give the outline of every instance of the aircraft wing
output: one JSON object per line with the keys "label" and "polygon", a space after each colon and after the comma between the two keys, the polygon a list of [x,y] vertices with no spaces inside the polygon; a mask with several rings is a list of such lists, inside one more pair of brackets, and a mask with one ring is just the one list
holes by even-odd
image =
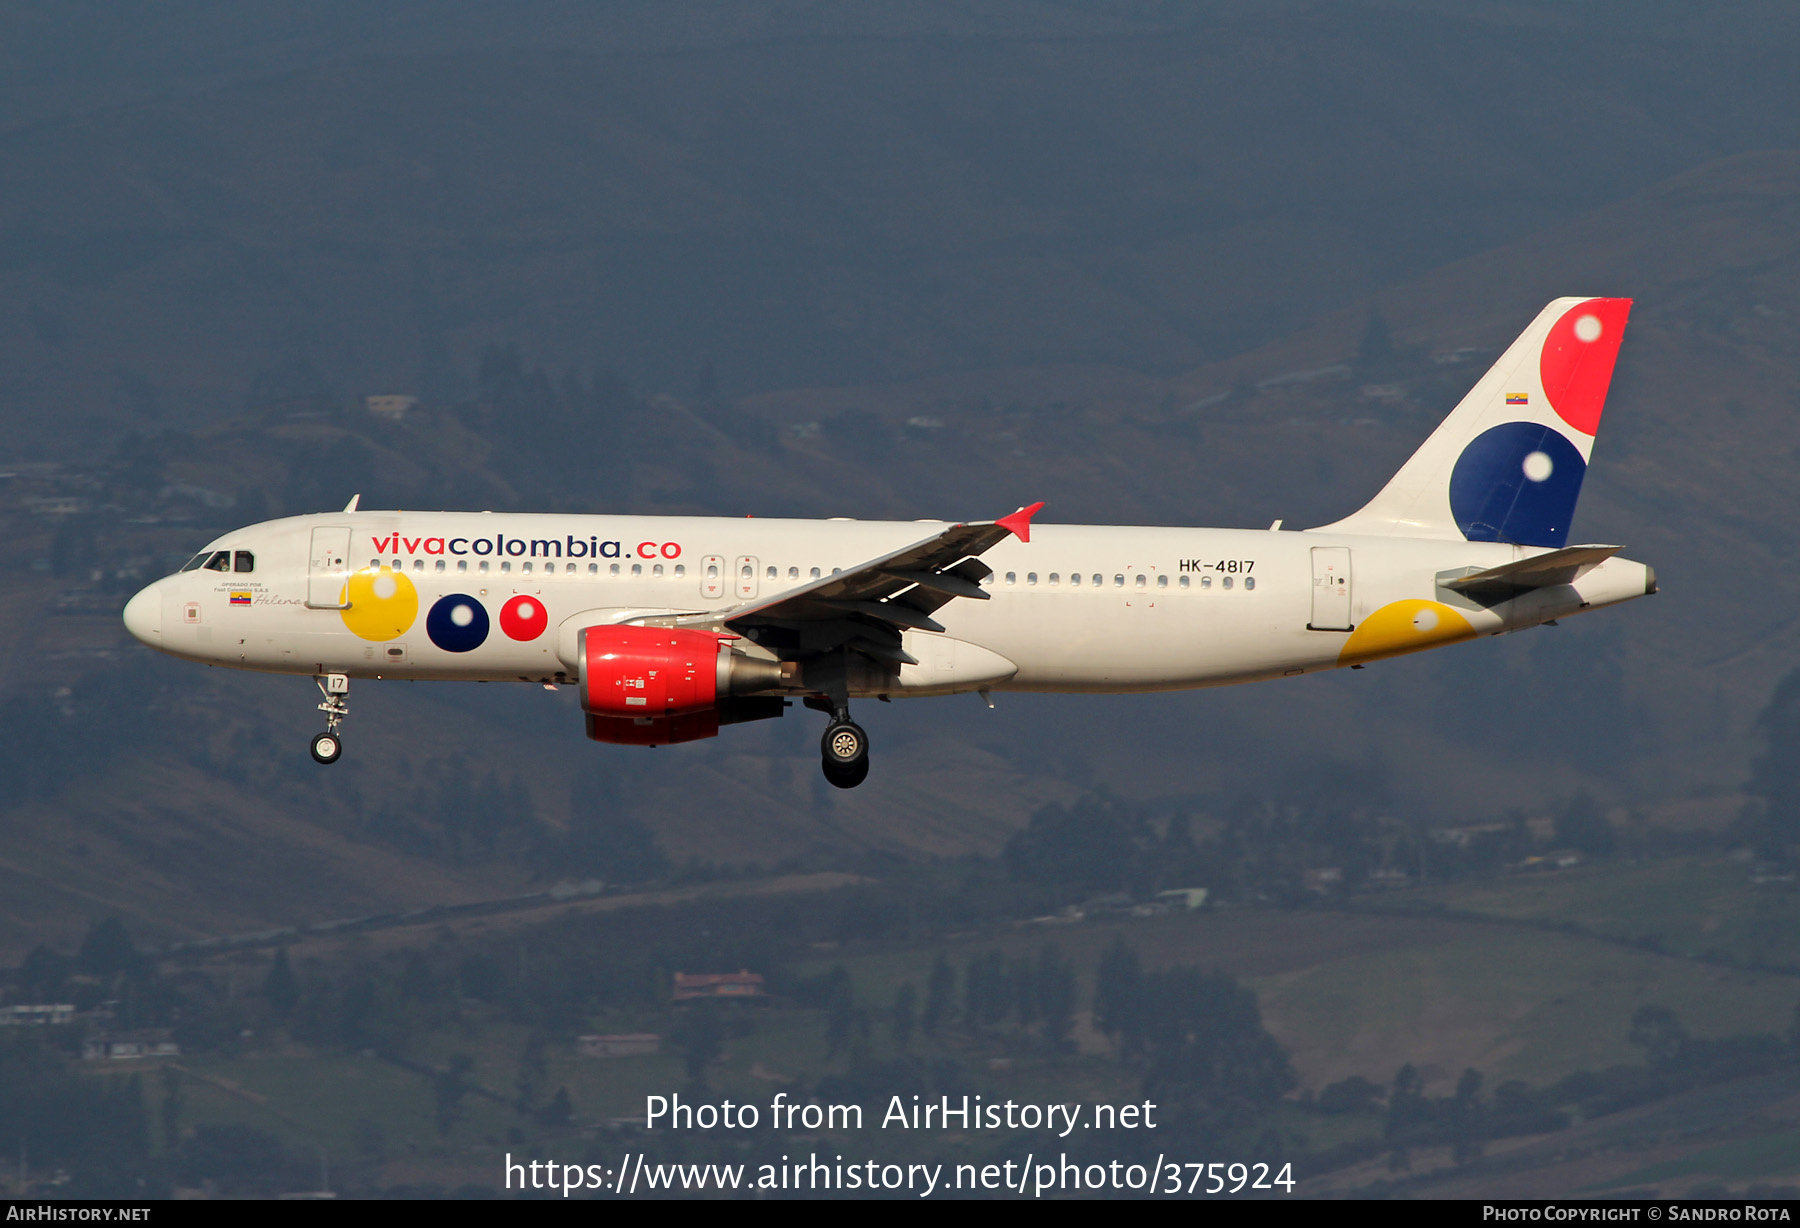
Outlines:
{"label": "aircraft wing", "polygon": [[1489,603],[1507,599],[1527,590],[1571,583],[1579,577],[1622,550],[1622,546],[1584,545],[1563,548],[1487,569],[1475,570],[1454,578],[1439,578],[1440,587]]}
{"label": "aircraft wing", "polygon": [[1044,505],[1040,502],[993,521],[956,524],[907,547],[729,611],[722,620],[727,628],[761,641],[767,636],[751,633],[760,627],[797,632],[798,648],[817,652],[846,644],[884,659],[912,663],[899,646],[899,633],[909,629],[940,632],[945,628],[930,615],[956,597],[985,600],[990,596],[980,585],[993,571],[977,557],[1012,534],[1029,542],[1030,520]]}

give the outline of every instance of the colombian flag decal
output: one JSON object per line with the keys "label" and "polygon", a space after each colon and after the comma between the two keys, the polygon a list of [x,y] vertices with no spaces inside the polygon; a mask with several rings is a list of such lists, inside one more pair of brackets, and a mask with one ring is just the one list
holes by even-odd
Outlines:
{"label": "colombian flag decal", "polygon": [[232,591],[229,598],[231,606],[247,606],[252,604],[252,596],[251,592],[245,591]]}
{"label": "colombian flag decal", "polygon": [[1505,403],[1509,406],[1529,404],[1529,395],[1526,393],[1508,393],[1505,399]]}

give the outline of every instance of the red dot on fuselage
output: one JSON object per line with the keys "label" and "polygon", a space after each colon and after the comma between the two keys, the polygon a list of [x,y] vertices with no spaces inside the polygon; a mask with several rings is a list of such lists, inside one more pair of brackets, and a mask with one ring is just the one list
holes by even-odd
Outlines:
{"label": "red dot on fuselage", "polygon": [[499,621],[502,632],[514,641],[527,641],[535,639],[547,629],[548,615],[542,603],[535,596],[517,595],[508,600],[501,609]]}

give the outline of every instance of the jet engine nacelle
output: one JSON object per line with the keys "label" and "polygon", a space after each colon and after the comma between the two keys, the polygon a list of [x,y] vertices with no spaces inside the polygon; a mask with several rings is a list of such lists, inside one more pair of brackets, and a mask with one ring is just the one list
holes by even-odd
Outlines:
{"label": "jet engine nacelle", "polygon": [[[728,647],[734,637],[706,631],[626,625],[600,625],[580,631],[581,689],[583,709],[593,718],[674,718],[706,713],[730,697],[777,689],[793,683],[796,674],[791,664],[751,657]],[[711,732],[691,735],[702,738],[716,733],[716,724]]]}

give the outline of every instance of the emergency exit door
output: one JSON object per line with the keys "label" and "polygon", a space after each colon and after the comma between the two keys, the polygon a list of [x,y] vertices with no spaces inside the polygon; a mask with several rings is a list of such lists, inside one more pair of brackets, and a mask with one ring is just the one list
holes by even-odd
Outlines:
{"label": "emergency exit door", "polygon": [[318,609],[347,609],[343,598],[346,592],[351,529],[347,527],[319,527],[312,530],[308,577],[307,607]]}
{"label": "emergency exit door", "polygon": [[734,563],[735,581],[734,592],[737,599],[748,599],[756,597],[758,593],[758,559],[750,556],[739,556]]}
{"label": "emergency exit door", "polygon": [[1351,612],[1352,587],[1351,580],[1351,550],[1346,547],[1315,547],[1311,549],[1313,582],[1311,619],[1308,625],[1309,629],[1327,631],[1347,631],[1352,629]]}

